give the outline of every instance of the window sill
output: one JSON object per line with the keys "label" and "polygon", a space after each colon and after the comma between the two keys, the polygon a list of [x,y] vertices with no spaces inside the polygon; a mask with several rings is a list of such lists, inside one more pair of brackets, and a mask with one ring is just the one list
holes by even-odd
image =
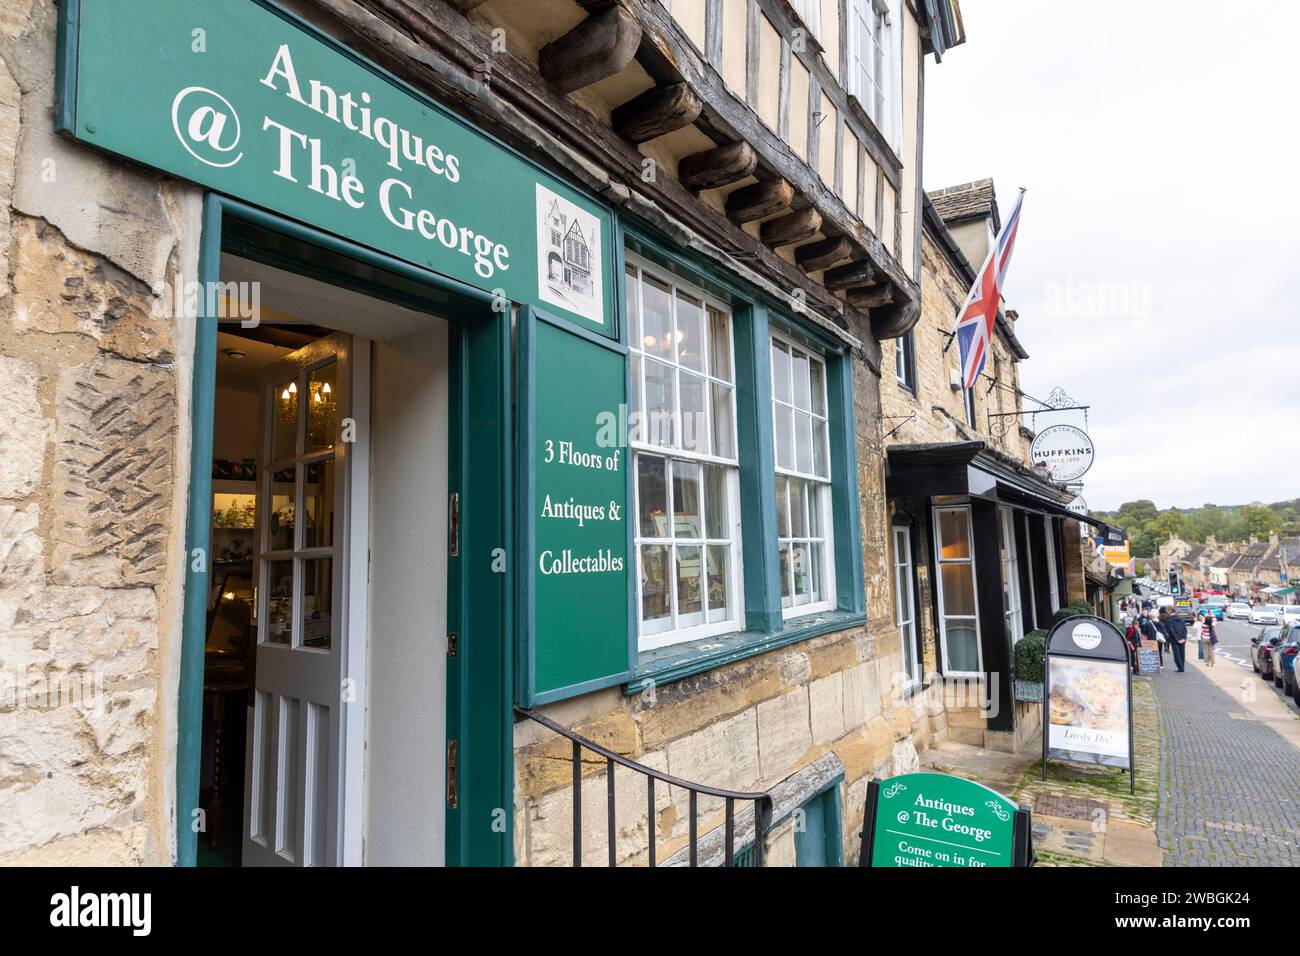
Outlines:
{"label": "window sill", "polygon": [[623,687],[626,694],[637,694],[652,685],[662,685],[767,652],[795,642],[865,624],[866,614],[835,611],[786,620],[781,631],[771,633],[753,632],[738,632],[700,639],[642,652],[637,656],[632,679]]}

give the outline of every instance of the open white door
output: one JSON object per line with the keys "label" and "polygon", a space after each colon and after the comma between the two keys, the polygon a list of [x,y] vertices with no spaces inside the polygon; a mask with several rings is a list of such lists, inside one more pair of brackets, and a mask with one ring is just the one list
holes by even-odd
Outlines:
{"label": "open white door", "polygon": [[261,382],[261,449],[257,464],[256,663],[247,745],[243,865],[334,865],[342,861],[341,805],[343,790],[343,677],[347,670],[348,639],[345,565],[349,552],[348,468],[361,468],[341,438],[342,422],[351,415],[350,336],[338,332],[308,345],[266,369]]}

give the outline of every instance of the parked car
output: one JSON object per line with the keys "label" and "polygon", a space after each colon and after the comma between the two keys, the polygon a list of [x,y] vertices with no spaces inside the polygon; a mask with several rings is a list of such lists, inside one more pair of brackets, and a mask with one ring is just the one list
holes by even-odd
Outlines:
{"label": "parked car", "polygon": [[1300,625],[1288,628],[1282,640],[1271,655],[1274,659],[1275,671],[1281,673],[1281,681],[1284,694],[1294,697],[1300,704],[1300,687],[1297,683],[1296,667],[1297,657],[1300,653]]}
{"label": "parked car", "polygon": [[1268,605],[1253,606],[1249,611],[1249,623],[1258,625],[1275,624],[1279,624],[1277,612]]}
{"label": "parked car", "polygon": [[1285,605],[1279,615],[1279,622],[1288,625],[1296,623],[1300,623],[1300,605]]}
{"label": "parked car", "polygon": [[1251,607],[1247,604],[1238,602],[1236,603],[1230,603],[1225,609],[1225,616],[1232,619],[1249,619],[1251,611]]}
{"label": "parked car", "polygon": [[1272,676],[1272,665],[1271,656],[1273,648],[1281,641],[1286,629],[1277,625],[1262,627],[1259,632],[1251,638],[1250,652],[1253,669],[1256,673],[1260,673],[1262,678],[1267,679]]}

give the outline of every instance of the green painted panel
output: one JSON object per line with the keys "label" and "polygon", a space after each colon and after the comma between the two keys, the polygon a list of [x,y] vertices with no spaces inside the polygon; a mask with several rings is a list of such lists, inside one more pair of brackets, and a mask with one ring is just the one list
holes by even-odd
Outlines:
{"label": "green painted panel", "polygon": [[61,81],[75,71],[75,105],[64,101],[60,119],[77,139],[269,209],[514,301],[540,305],[594,331],[617,338],[610,278],[612,218],[607,210],[285,11],[260,0],[207,0],[202,4],[157,0],[79,0],[79,18],[67,17],[63,51],[75,46],[75,62],[64,56]]}
{"label": "green painted panel", "polygon": [[626,356],[620,349],[527,310],[521,322],[526,359],[521,370],[524,383],[523,439],[519,459],[523,470],[521,560],[526,567],[521,617],[522,655],[527,663],[521,697],[530,705],[625,681],[629,674],[629,453],[618,426],[627,390]]}
{"label": "green painted panel", "polygon": [[1013,865],[1013,835],[1016,806],[997,792],[972,781],[941,773],[912,773],[880,781],[875,820],[871,865],[877,867],[1009,867]]}

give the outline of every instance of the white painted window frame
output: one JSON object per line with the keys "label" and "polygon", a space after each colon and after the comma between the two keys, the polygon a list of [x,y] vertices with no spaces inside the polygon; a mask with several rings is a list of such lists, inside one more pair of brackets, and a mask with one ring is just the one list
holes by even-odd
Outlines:
{"label": "white painted window frame", "polygon": [[1011,508],[999,507],[999,516],[1001,540],[1000,558],[1004,597],[1007,604],[1003,610],[1005,625],[1010,634],[1013,646],[1024,636],[1023,605],[1021,598],[1019,575],[1019,559],[1015,533],[1015,513]]}
{"label": "white painted window frame", "polygon": [[920,664],[917,652],[916,629],[917,619],[914,586],[914,569],[911,542],[911,527],[894,525],[892,529],[893,541],[896,621],[899,633],[905,673],[904,690],[912,690],[920,684]]}
{"label": "white painted window frame", "polygon": [[1046,545],[1046,556],[1048,571],[1050,606],[1053,614],[1061,608],[1056,558],[1056,542],[1054,538],[1054,528],[1053,519],[1048,515],[1043,516]]}
{"label": "white painted window frame", "polygon": [[[933,506],[931,516],[932,534],[936,567],[935,591],[938,609],[940,647],[942,652],[942,669],[945,676],[979,678],[983,677],[982,638],[979,616],[979,591],[975,565],[975,554],[973,538],[973,517],[969,503]],[[942,568],[944,564],[969,564],[971,568],[972,588],[975,611],[974,615],[952,615],[954,620],[973,621],[975,632],[978,671],[959,671],[951,668],[947,637],[947,616],[945,609]],[[944,559],[942,555],[942,542],[939,516],[950,511],[964,512],[967,518],[968,558]]]}
{"label": "white painted window frame", "polygon": [[[634,429],[628,441],[632,451],[635,550],[638,650],[646,651],[743,630],[743,580],[735,369],[736,353],[734,315],[727,304],[630,252],[625,254],[625,265],[636,271],[639,278],[645,274],[670,287],[674,310],[678,290],[705,304],[704,339],[708,346],[707,307],[727,313],[731,347],[732,441],[734,457],[728,458],[678,447],[683,434],[680,397],[680,376],[674,372],[674,446],[646,442],[642,428]],[[671,462],[680,461],[701,465],[720,465],[727,469],[726,497],[729,516],[726,528],[731,538],[707,538],[707,518],[704,514],[704,495],[701,489],[700,539],[688,539],[691,546],[728,545],[729,552],[727,583],[730,614],[724,621],[707,621],[707,587],[700,622],[683,623],[677,607],[677,578],[675,566],[669,576],[670,617],[647,625],[643,618],[642,571],[642,545],[667,545],[672,562],[678,538],[642,537],[640,523],[639,457],[644,454],[668,459],[666,499],[670,524],[674,511]],[[717,380],[707,373],[703,377],[710,390],[706,403],[707,435],[712,435],[714,409],[711,387]],[[641,390],[632,407],[646,410],[645,372],[632,378]],[[640,342],[629,342],[630,361],[645,361],[645,353]],[[640,310],[642,301],[638,295],[636,307]],[[664,362],[678,369],[677,362]]]}

